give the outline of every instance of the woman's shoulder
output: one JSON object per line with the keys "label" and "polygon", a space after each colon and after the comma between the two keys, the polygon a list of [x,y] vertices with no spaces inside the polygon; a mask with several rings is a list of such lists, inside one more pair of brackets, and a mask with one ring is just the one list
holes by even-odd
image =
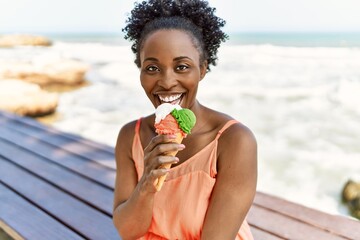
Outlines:
{"label": "woman's shoulder", "polygon": [[134,133],[136,128],[136,125],[139,124],[139,128],[142,125],[147,125],[149,121],[151,121],[152,118],[154,118],[153,115],[148,115],[150,116],[141,117],[139,118],[126,123],[122,126],[120,130],[120,135],[123,132],[127,134],[130,133]]}
{"label": "woman's shoulder", "polygon": [[216,128],[220,130],[221,129],[227,124],[230,122],[234,122],[228,128],[236,129],[237,133],[245,131],[244,132],[250,131],[251,132],[252,131],[239,120],[225,113],[220,112],[212,109],[207,109],[208,113],[207,114],[212,121],[212,125]]}
{"label": "woman's shoulder", "polygon": [[[232,147],[236,148],[240,145],[247,144],[251,146],[256,146],[256,139],[254,134],[251,129],[239,120],[232,117],[226,114],[218,113],[217,121],[218,129],[223,130],[219,139],[219,146],[221,150],[222,146],[226,147],[227,149]],[[232,124],[225,127],[230,121]]]}
{"label": "woman's shoulder", "polygon": [[240,121],[231,117],[227,115],[221,116],[221,125],[224,126],[229,122],[232,121],[233,123],[223,130],[218,140],[217,151],[217,167],[219,172],[221,168],[222,169],[226,169],[230,166],[240,172],[243,171],[240,169],[253,169],[254,166],[256,166],[257,158],[257,142],[255,136],[249,127],[248,127]]}
{"label": "woman's shoulder", "polygon": [[239,121],[237,121],[237,122],[229,127],[229,131],[225,131],[223,135],[223,138],[225,138],[233,140],[238,140],[239,143],[246,141],[256,143],[256,139],[254,134],[251,129],[244,124]]}
{"label": "woman's shoulder", "polygon": [[120,129],[118,133],[116,144],[116,148],[117,150],[120,146],[123,147],[127,147],[131,146],[133,139],[133,138],[135,135],[135,130],[138,120],[134,120],[124,124]]}
{"label": "woman's shoulder", "polygon": [[120,129],[119,133],[119,137],[124,136],[122,135],[127,135],[135,132],[135,128],[138,121],[139,120],[134,120],[124,124]]}
{"label": "woman's shoulder", "polygon": [[141,135],[141,132],[149,128],[148,126],[151,121],[153,121],[154,117],[151,115],[148,116],[139,118],[140,119],[133,120],[123,125],[120,130],[118,136],[118,142],[121,141],[123,141],[122,142],[131,140],[135,136],[137,125],[139,128],[139,132]]}

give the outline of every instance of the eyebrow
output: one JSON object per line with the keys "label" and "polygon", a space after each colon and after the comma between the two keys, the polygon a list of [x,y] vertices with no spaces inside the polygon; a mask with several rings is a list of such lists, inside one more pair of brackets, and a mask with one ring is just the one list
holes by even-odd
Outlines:
{"label": "eyebrow", "polygon": [[145,61],[142,62],[149,61],[154,61],[158,62],[160,61],[156,58],[152,57],[149,57],[143,60]]}
{"label": "eyebrow", "polygon": [[181,60],[186,59],[193,60],[189,57],[185,56],[180,56],[175,58],[174,57],[174,61],[178,61]]}
{"label": "eyebrow", "polygon": [[[193,60],[189,57],[185,56],[180,56],[175,58],[174,57],[173,61],[179,61],[185,59]],[[159,60],[157,58],[153,57],[149,57],[143,60],[145,61],[142,62],[148,61],[152,61],[159,62]]]}

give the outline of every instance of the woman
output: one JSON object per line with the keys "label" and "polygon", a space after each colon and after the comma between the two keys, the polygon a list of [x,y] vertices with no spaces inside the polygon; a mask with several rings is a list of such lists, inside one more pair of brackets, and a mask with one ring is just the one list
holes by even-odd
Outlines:
{"label": "woman", "polygon": [[[257,169],[257,150],[256,141],[251,131],[245,126],[227,115],[205,107],[196,98],[198,86],[209,70],[211,65],[215,65],[217,49],[227,37],[221,30],[225,22],[214,15],[215,9],[211,8],[206,1],[200,0],[179,1],[173,0],[150,0],[135,5],[124,30],[127,39],[133,40],[132,49],[136,56],[135,62],[140,70],[140,79],[142,87],[155,108],[163,103],[178,104],[193,111],[197,118],[197,122],[191,133],[179,144],[171,142],[174,136],[157,135],[154,128],[155,114],[138,119],[123,126],[119,133],[116,149],[117,172],[115,188],[113,221],[122,239],[253,239],[245,218],[253,200],[256,191]],[[166,174],[167,179],[162,189],[157,193],[154,183],[155,179]],[[172,168],[168,170],[158,168],[165,163],[172,163]],[[166,156],[169,151],[179,151],[176,157]]]}

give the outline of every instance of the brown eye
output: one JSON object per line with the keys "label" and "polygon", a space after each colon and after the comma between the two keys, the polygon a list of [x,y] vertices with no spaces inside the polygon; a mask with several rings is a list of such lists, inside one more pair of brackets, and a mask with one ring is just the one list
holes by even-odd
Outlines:
{"label": "brown eye", "polygon": [[187,70],[189,67],[185,65],[180,65],[176,67],[176,70],[181,71]]}
{"label": "brown eye", "polygon": [[149,66],[145,69],[150,72],[155,72],[160,70],[155,66],[151,65],[152,66]]}

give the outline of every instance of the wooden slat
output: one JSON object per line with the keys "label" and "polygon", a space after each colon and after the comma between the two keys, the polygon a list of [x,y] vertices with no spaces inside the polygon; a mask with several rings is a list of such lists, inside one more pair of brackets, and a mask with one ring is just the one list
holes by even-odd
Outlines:
{"label": "wooden slat", "polygon": [[45,240],[52,239],[56,240],[71,239],[83,239],[83,238],[64,226],[63,224],[55,220],[50,216],[15,193],[0,182],[0,219],[3,219],[3,223],[9,227],[2,226],[0,227],[5,228],[6,233],[15,239],[32,239]]}
{"label": "wooden slat", "polygon": [[0,157],[0,180],[13,189],[16,189],[16,191],[28,200],[56,219],[62,222],[70,228],[88,239],[119,239],[116,231],[113,225],[111,217],[108,216],[96,210],[79,200],[67,194],[48,183],[38,178],[4,159]]}
{"label": "wooden slat", "polygon": [[282,240],[285,238],[281,238],[276,236],[271,233],[258,229],[255,227],[251,226],[251,231],[254,239],[257,240]]}
{"label": "wooden slat", "polygon": [[57,146],[61,146],[61,148],[73,154],[82,156],[101,164],[107,167],[114,169],[116,168],[114,158],[114,151],[110,152],[108,147],[103,146],[99,144],[95,147],[89,144],[90,140],[81,139],[80,137],[76,138],[69,138],[66,134],[54,129],[50,128],[51,127],[46,128],[43,126],[39,129],[38,124],[33,120],[28,119],[24,125],[24,121],[20,121],[22,118],[13,118],[8,117],[0,120],[5,124],[5,127],[19,132],[30,136],[34,138],[52,145]]}
{"label": "wooden slat", "polygon": [[296,239],[317,240],[321,239],[332,240],[343,240],[348,238],[346,238],[334,235],[326,231],[296,220],[283,215],[265,208],[262,208],[256,205],[253,205],[250,210],[247,218],[250,225],[255,227],[264,231],[271,232],[272,234],[281,238],[290,239]]}
{"label": "wooden slat", "polygon": [[349,239],[360,239],[360,221],[354,220],[343,216],[333,215],[326,213],[307,207],[273,196],[258,192],[255,197],[254,204],[260,206],[276,211],[290,217],[317,227],[318,228]]}
{"label": "wooden slat", "polygon": [[114,187],[115,171],[96,163],[72,154],[62,149],[61,146],[56,147],[45,143],[31,137],[3,127],[0,127],[0,139],[2,139],[27,150],[34,152],[34,154],[41,156],[80,174],[104,185],[108,187],[112,188]]}
{"label": "wooden slat", "polygon": [[59,130],[51,126],[47,125],[45,125],[29,117],[21,117],[17,115],[3,111],[0,111],[0,117],[3,119],[13,120],[18,122],[24,125],[30,126],[36,128],[40,131],[47,131],[53,133],[58,134],[66,138],[73,139],[82,144],[90,146],[90,147],[100,149],[106,151],[111,154],[113,154],[113,147],[91,140],[82,137],[78,135],[65,132]]}
{"label": "wooden slat", "polygon": [[10,161],[18,165],[32,173],[40,177],[54,185],[84,201],[105,212],[110,216],[112,215],[113,194],[112,190],[94,182],[62,167],[42,157],[35,155],[28,151],[4,141],[0,140],[0,155]]}

